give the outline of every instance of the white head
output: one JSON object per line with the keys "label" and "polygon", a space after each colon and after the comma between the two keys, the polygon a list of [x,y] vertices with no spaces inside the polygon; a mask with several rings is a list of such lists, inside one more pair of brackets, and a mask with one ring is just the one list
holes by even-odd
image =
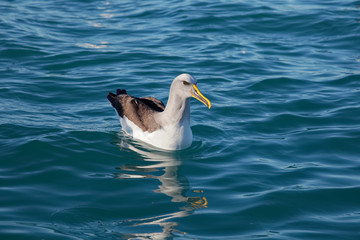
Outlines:
{"label": "white head", "polygon": [[204,97],[196,86],[197,82],[196,78],[192,76],[189,74],[184,73],[176,77],[173,81],[172,86],[171,84],[171,89],[177,93],[175,94],[181,95],[181,97],[186,98],[194,97],[195,98],[202,102],[209,108],[211,107],[211,104],[209,100],[205,97]]}

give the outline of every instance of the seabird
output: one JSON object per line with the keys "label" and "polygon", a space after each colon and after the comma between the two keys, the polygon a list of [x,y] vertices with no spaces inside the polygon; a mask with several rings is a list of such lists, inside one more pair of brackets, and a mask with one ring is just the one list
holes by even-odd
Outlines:
{"label": "seabird", "polygon": [[123,130],[134,138],[141,140],[156,147],[167,150],[178,150],[188,148],[192,143],[192,132],[190,126],[190,98],[193,97],[205,104],[210,109],[211,105],[210,101],[205,97],[201,93],[196,85],[197,81],[194,77],[188,74],[181,74],[174,79],[171,85],[168,100],[166,108],[163,102],[153,97],[143,97],[139,98],[128,95],[125,89],[117,89],[116,94],[109,92],[107,98],[111,104],[116,110],[120,118],[120,122]]}

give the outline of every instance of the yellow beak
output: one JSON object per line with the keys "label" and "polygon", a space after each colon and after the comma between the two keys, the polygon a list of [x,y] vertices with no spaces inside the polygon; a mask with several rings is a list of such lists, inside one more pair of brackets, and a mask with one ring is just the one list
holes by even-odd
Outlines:
{"label": "yellow beak", "polygon": [[193,97],[205,104],[210,110],[211,107],[211,102],[205,97],[204,97],[200,91],[194,83],[192,90],[191,91],[192,98]]}

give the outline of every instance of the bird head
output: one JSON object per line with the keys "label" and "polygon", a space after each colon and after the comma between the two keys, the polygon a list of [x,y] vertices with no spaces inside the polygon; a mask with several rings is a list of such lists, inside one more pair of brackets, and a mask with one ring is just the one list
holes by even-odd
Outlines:
{"label": "bird head", "polygon": [[187,98],[193,97],[203,103],[210,109],[211,107],[211,103],[200,91],[197,86],[197,79],[189,74],[181,74],[174,79],[173,83],[178,92]]}

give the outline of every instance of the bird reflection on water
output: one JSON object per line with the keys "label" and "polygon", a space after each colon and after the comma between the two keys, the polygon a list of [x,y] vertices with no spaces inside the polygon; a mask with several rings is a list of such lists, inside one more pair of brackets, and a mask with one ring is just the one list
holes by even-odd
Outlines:
{"label": "bird reflection on water", "polygon": [[[145,147],[140,143],[123,137],[119,146],[124,150],[129,150],[135,152],[145,161],[138,165],[131,165],[125,164],[117,168],[121,172],[116,174],[116,178],[121,179],[155,179],[159,180],[160,184],[157,189],[152,190],[155,192],[163,194],[171,198],[171,202],[178,203],[186,203],[186,206],[179,207],[179,210],[171,213],[139,219],[130,219],[126,220],[127,224],[135,227],[156,225],[161,227],[162,232],[125,234],[127,238],[136,237],[136,238],[157,239],[167,239],[174,233],[179,231],[174,229],[178,224],[176,220],[190,215],[195,209],[207,207],[208,202],[205,196],[188,196],[187,193],[196,195],[203,194],[203,190],[190,190],[189,183],[186,177],[179,175],[179,168],[182,164],[181,155],[173,152],[167,152],[149,149],[149,145]],[[124,237],[124,233],[120,235]],[[180,232],[178,233],[185,234]]]}

